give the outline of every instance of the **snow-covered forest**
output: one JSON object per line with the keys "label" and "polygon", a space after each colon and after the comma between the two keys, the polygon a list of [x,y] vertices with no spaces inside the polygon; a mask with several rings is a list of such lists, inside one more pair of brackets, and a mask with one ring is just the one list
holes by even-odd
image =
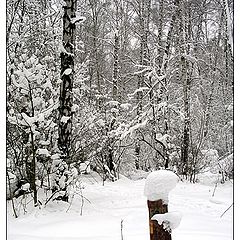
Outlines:
{"label": "snow-covered forest", "polygon": [[[173,240],[191,239],[232,240],[233,144],[233,0],[34,0],[7,0],[7,23],[6,30],[7,64],[7,169],[6,173],[8,232],[8,240],[89,239],[105,239],[138,240],[149,239],[147,200],[143,194],[146,177],[152,172],[163,169],[173,172],[178,178],[177,187],[170,192],[168,208],[182,212],[182,221],[172,235]],[[166,189],[169,182],[165,181],[161,187]]]}

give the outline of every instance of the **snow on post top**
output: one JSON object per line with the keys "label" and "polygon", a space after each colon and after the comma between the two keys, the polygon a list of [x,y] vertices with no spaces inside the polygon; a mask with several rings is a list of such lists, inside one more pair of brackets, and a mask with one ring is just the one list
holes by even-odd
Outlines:
{"label": "snow on post top", "polygon": [[152,201],[156,201],[162,199],[166,204],[168,201],[168,195],[171,190],[175,187],[178,181],[178,178],[176,174],[171,171],[167,170],[159,170],[153,172],[149,174],[146,180],[144,190],[144,194],[147,198],[148,200]]}

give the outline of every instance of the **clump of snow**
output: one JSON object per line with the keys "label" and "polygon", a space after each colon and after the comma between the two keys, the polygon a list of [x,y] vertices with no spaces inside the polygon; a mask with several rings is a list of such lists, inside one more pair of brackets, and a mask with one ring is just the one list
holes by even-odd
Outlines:
{"label": "clump of snow", "polygon": [[72,73],[72,69],[71,68],[67,68],[63,73],[63,75],[70,75]]}
{"label": "clump of snow", "polygon": [[34,117],[29,117],[27,114],[23,113],[22,112],[22,116],[28,126],[32,127],[32,126],[36,120],[36,118]]}
{"label": "clump of snow", "polygon": [[79,166],[80,172],[80,173],[84,173],[89,174],[90,172],[90,162],[88,161],[84,161],[86,162],[80,163],[80,168]]}
{"label": "clump of snow", "polygon": [[228,111],[233,111],[233,103],[230,104],[226,106],[226,107]]}
{"label": "clump of snow", "polygon": [[99,119],[96,123],[100,126],[104,127],[105,125],[105,121],[103,119]]}
{"label": "clump of snow", "polygon": [[167,134],[161,135],[163,134],[160,133],[156,134],[156,139],[161,142],[162,142],[162,144],[166,147],[168,147],[169,142],[171,138],[171,136]]}
{"label": "clump of snow", "polygon": [[114,106],[118,106],[120,103],[117,101],[109,101],[105,103],[107,104],[106,105]]}
{"label": "clump of snow", "polygon": [[9,112],[10,115],[13,115],[15,113],[14,109],[10,109]]}
{"label": "clump of snow", "polygon": [[146,124],[147,126],[148,120],[147,118],[146,120],[140,123],[138,123],[130,128],[129,129],[127,133],[126,133],[127,135],[129,131],[131,137],[135,136],[134,135],[133,133],[138,129],[140,129],[145,128]]}
{"label": "clump of snow", "polygon": [[40,139],[39,144],[45,146],[50,145],[50,141],[49,140],[45,141],[46,140],[41,140]]}
{"label": "clump of snow", "polygon": [[77,168],[73,167],[72,167],[70,171],[71,172],[71,176],[75,177],[78,176],[78,172]]}
{"label": "clump of snow", "polygon": [[72,108],[71,109],[72,112],[76,112],[79,108],[80,107],[76,104],[73,104]]}
{"label": "clump of snow", "polygon": [[137,89],[131,94],[128,94],[129,97],[133,96],[138,93],[141,92],[142,92],[150,89],[147,87],[141,87]]}
{"label": "clump of snow", "polygon": [[37,154],[40,155],[50,156],[50,154],[48,150],[46,149],[39,148],[38,150],[37,148]]}
{"label": "clump of snow", "polygon": [[162,199],[166,204],[168,201],[168,195],[171,190],[175,187],[179,179],[177,175],[171,171],[167,170],[159,170],[153,172],[149,174],[146,180],[144,190],[144,195],[151,201],[156,201]]}
{"label": "clump of snow", "polygon": [[59,184],[60,189],[64,189],[66,185],[66,181],[67,177],[64,175],[60,177],[59,181],[58,185]]}
{"label": "clump of snow", "polygon": [[128,103],[124,103],[120,105],[121,108],[125,110],[129,110],[131,106],[132,105]]}
{"label": "clump of snow", "polygon": [[[138,75],[144,73],[148,71],[151,71],[151,67],[145,67],[141,70],[137,71],[132,74],[134,75]],[[142,67],[144,66],[140,66],[138,67]]]}
{"label": "clump of snow", "polygon": [[70,118],[70,116],[62,116],[61,120],[60,121],[64,123],[68,123],[67,122]]}
{"label": "clump of snow", "polygon": [[63,45],[61,43],[58,48],[59,53],[63,53],[68,55],[73,56],[73,54],[68,52],[67,51]]}
{"label": "clump of snow", "polygon": [[36,186],[40,187],[41,185],[41,181],[40,180],[36,180],[35,182]]}
{"label": "clump of snow", "polygon": [[111,113],[118,113],[120,111],[116,108],[111,108]]}
{"label": "clump of snow", "polygon": [[151,219],[151,220],[155,220],[157,221],[159,225],[163,225],[163,228],[168,231],[170,232],[174,229],[178,227],[181,221],[182,215],[180,212],[167,212],[169,213],[159,214],[155,214]]}
{"label": "clump of snow", "polygon": [[8,176],[10,181],[13,180],[15,180],[17,178],[16,175],[10,172],[8,172]]}
{"label": "clump of snow", "polygon": [[59,160],[60,158],[60,154],[56,153],[57,154],[53,154],[51,157],[52,160]]}
{"label": "clump of snow", "polygon": [[30,189],[30,183],[26,183],[22,185],[21,188],[23,191],[29,191]]}

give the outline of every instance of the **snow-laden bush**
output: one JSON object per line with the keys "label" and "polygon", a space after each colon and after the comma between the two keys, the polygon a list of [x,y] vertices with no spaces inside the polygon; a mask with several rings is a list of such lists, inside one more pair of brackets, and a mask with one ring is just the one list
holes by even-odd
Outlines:
{"label": "snow-laden bush", "polygon": [[212,169],[214,170],[211,170],[215,173],[217,173],[221,174],[221,181],[223,184],[226,180],[231,179],[233,178],[234,166],[233,158],[233,154],[229,154],[229,155],[219,158]]}
{"label": "snow-laden bush", "polygon": [[224,175],[225,175],[225,181],[227,178],[231,179],[233,178],[234,164],[233,154],[231,154],[222,159],[219,159],[218,164],[220,173]]}
{"label": "snow-laden bush", "polygon": [[214,171],[214,166],[216,166],[218,159],[219,158],[218,151],[214,149],[208,149],[206,150],[201,150],[202,155],[200,160],[202,165],[205,169],[203,170],[207,170]]}

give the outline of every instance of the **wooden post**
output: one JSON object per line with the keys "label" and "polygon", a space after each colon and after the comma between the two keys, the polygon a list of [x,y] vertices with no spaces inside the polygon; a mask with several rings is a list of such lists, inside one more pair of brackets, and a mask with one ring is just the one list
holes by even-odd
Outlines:
{"label": "wooden post", "polygon": [[178,216],[174,215],[174,222],[169,216],[168,209],[168,195],[171,190],[175,187],[178,181],[177,175],[171,171],[167,170],[159,170],[150,173],[146,179],[144,190],[144,195],[148,198],[147,202],[149,213],[149,220],[150,240],[171,240],[171,233],[172,227],[175,227],[176,220],[180,220]]}
{"label": "wooden post", "polygon": [[163,225],[159,225],[157,221],[155,220],[151,220],[152,217],[156,214],[163,214],[167,212],[168,212],[168,205],[164,204],[162,200],[160,199],[161,200],[153,201],[147,200],[147,202],[149,213],[149,222],[150,236],[150,240],[171,240],[171,236],[170,232],[169,232],[163,228]]}

